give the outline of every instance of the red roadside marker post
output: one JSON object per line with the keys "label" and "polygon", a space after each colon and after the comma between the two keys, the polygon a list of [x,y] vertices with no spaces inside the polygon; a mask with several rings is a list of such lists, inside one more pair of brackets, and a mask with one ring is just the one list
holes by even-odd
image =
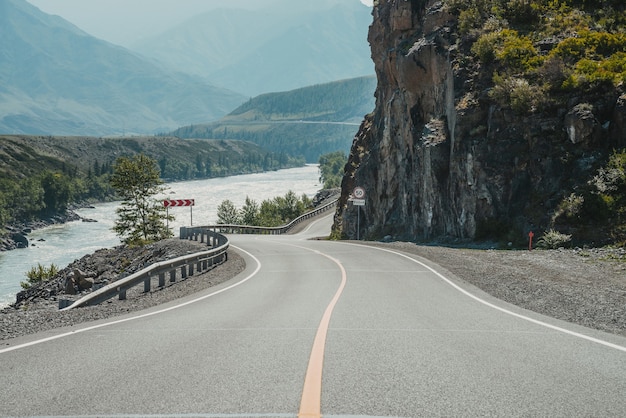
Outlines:
{"label": "red roadside marker post", "polygon": [[529,251],[532,251],[532,242],[534,235],[534,234],[531,230],[528,235],[529,237]]}

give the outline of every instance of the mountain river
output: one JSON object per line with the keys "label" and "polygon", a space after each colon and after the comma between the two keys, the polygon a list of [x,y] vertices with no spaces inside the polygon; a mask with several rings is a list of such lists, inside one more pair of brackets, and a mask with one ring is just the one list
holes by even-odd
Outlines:
{"label": "mountain river", "polygon": [[[19,249],[0,253],[0,308],[15,301],[15,294],[21,290],[20,282],[26,280],[26,272],[39,263],[47,267],[53,263],[62,269],[75,260],[100,248],[111,247],[121,244],[118,238],[111,230],[115,220],[115,210],[119,203],[96,204],[94,209],[82,209],[77,211],[82,217],[95,220],[98,222],[72,222],[61,225],[56,225],[34,231],[27,236],[31,245],[28,249]],[[304,167],[270,172],[167,184],[168,189],[163,197],[169,199],[195,199],[195,206],[170,208],[169,213],[177,218],[168,224],[177,237],[180,226],[214,224],[217,219],[217,207],[223,201],[229,198],[239,209],[244,205],[246,195],[260,204],[262,200],[285,195],[290,189],[300,196],[304,194],[312,198],[320,188],[318,165],[308,165]]]}

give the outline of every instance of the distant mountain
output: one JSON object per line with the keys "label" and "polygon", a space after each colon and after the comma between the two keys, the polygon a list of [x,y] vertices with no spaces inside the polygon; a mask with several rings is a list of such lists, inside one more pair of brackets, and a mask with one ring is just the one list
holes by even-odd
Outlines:
{"label": "distant mountain", "polygon": [[203,77],[213,83],[252,97],[264,93],[285,91],[316,84],[374,74],[374,70],[367,38],[368,27],[372,20],[371,9],[356,0],[323,0],[312,2],[282,0],[271,4],[262,10],[249,11],[224,8],[198,16],[155,37],[135,45],[133,49],[142,54],[156,59],[172,68]]}
{"label": "distant mountain", "polygon": [[47,15],[23,0],[0,0],[0,117],[0,133],[16,133],[70,135],[111,135],[127,133],[146,133],[163,132],[182,125],[218,119],[244,101],[243,97],[231,91],[213,86],[198,77],[172,71],[145,59],[130,51],[94,38],[59,17]]}
{"label": "distant mountain", "polygon": [[253,142],[270,151],[283,152],[296,156],[304,156],[308,162],[317,163],[320,155],[335,151],[349,151],[354,136],[363,117],[374,109],[375,105],[374,93],[377,81],[374,75],[307,87],[287,92],[264,94],[250,100],[219,121],[214,123],[188,126],[178,129],[170,134],[182,138],[237,139]]}

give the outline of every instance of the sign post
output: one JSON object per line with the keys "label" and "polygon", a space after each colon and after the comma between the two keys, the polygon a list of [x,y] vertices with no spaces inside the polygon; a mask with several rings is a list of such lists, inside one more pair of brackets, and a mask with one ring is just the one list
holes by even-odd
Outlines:
{"label": "sign post", "polygon": [[534,235],[534,234],[531,230],[528,235],[529,237],[529,251],[532,251],[532,242]]}
{"label": "sign post", "polygon": [[[168,219],[169,217],[169,207],[190,207],[191,213],[191,222],[190,226],[193,226],[193,207],[195,204],[195,199],[187,199],[169,200],[163,200],[163,204],[166,209],[166,215]],[[169,218],[166,225],[169,230]]]}
{"label": "sign post", "polygon": [[354,187],[352,195],[352,202],[354,206],[357,206],[357,240],[360,240],[360,207],[365,205],[365,189],[361,187]]}

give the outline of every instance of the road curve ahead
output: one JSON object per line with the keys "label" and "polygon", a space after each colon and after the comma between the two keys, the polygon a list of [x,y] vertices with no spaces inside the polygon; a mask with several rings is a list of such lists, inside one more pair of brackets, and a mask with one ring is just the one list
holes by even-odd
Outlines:
{"label": "road curve ahead", "polygon": [[300,234],[291,236],[230,236],[232,244],[246,259],[248,269],[237,278],[193,297],[135,315],[12,341],[9,349],[0,349],[0,416],[87,416],[308,417],[472,417],[477,416],[626,417],[626,339],[557,321],[503,303],[451,277],[443,276],[426,261],[414,256],[358,244],[307,239],[328,234],[330,217],[325,217]]}

